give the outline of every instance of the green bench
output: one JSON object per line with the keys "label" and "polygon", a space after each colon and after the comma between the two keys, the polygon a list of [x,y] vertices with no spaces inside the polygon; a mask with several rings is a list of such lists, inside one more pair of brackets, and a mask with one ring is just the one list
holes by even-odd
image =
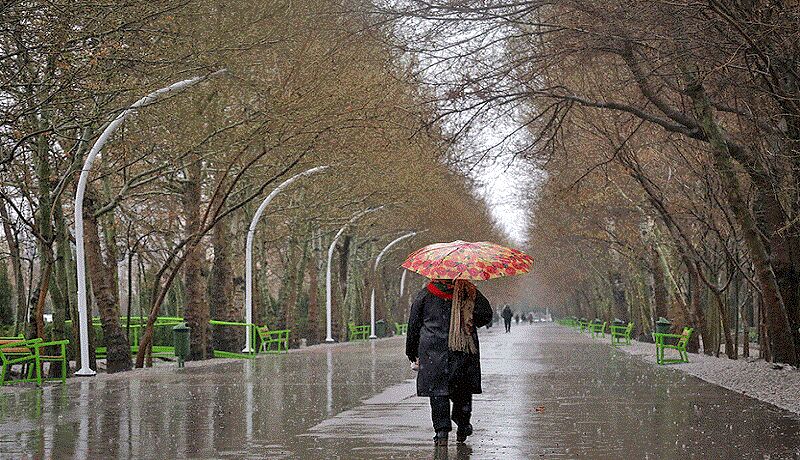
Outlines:
{"label": "green bench", "polygon": [[260,342],[261,342],[260,351],[266,353],[275,353],[288,352],[289,348],[289,338],[290,330],[270,330],[267,326],[257,327],[256,329]]}
{"label": "green bench", "polygon": [[591,333],[592,338],[601,337],[605,337],[605,331],[607,322],[601,323],[598,322],[594,323],[589,323],[589,330]]}
{"label": "green bench", "polygon": [[[657,352],[657,363],[660,365],[678,363],[689,363],[686,348],[693,332],[693,328],[685,327],[681,334],[675,334],[653,333],[656,344]],[[679,355],[679,359],[667,359],[664,357],[666,349],[673,349],[678,351]],[[677,340],[675,344],[668,343],[669,338]]]}
{"label": "green bench", "polygon": [[[53,380],[60,380],[65,383],[68,370],[66,347],[68,340],[45,342],[40,338],[29,340],[6,340],[0,346],[0,360],[2,364],[0,371],[0,386],[13,383],[34,382],[40,387],[44,381]],[[57,378],[42,377],[42,366],[44,362],[61,363],[61,377]],[[18,380],[7,379],[14,365],[18,365],[23,369],[19,374],[24,376]],[[48,354],[44,347],[55,347],[61,353]],[[24,371],[27,366],[27,372]]]}
{"label": "green bench", "polygon": [[366,340],[368,339],[370,332],[370,325],[365,325],[357,326],[353,323],[348,323],[348,332],[349,330],[348,339],[349,341]]}
{"label": "green bench", "polygon": [[614,325],[610,326],[611,345],[614,347],[622,345],[631,345],[631,336],[634,325],[632,322],[629,322],[627,326],[618,326]]}
{"label": "green bench", "polygon": [[407,333],[408,324],[406,323],[399,323],[395,322],[395,326],[396,334],[399,335],[406,335]]}

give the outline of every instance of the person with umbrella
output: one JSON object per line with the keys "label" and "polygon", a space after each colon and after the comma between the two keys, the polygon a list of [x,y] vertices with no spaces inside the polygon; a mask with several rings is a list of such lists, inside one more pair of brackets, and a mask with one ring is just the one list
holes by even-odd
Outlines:
{"label": "person with umbrella", "polygon": [[492,321],[493,312],[488,299],[468,279],[486,279],[527,272],[533,260],[524,253],[488,243],[457,242],[430,245],[411,254],[402,266],[432,279],[418,294],[411,308],[408,323],[406,346],[407,358],[418,367],[417,384],[417,395],[430,398],[435,446],[446,446],[453,421],[457,424],[457,442],[463,442],[474,432],[471,424],[472,406],[472,394],[482,394],[479,345],[477,329]]}

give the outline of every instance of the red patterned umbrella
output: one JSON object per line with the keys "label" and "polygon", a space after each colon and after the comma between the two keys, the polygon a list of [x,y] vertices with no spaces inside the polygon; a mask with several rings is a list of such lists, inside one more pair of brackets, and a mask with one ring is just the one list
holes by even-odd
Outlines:
{"label": "red patterned umbrella", "polygon": [[523,252],[488,242],[480,242],[472,243],[458,240],[450,243],[437,243],[426,246],[410,254],[402,266],[407,269],[432,279],[455,279],[484,280],[527,273],[532,268],[533,258]]}

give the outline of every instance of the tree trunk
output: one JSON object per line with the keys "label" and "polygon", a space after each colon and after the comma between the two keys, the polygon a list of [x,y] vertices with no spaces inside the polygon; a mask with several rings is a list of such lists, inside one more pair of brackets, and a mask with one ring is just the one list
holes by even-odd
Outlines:
{"label": "tree trunk", "polygon": [[12,226],[6,206],[6,202],[0,205],[0,216],[3,222],[3,230],[8,244],[11,261],[14,280],[14,286],[16,293],[15,328],[14,329],[15,334],[20,333],[20,328],[24,326],[27,314],[27,300],[19,243],[16,232]]}
{"label": "tree trunk", "polygon": [[710,104],[702,86],[694,83],[687,90],[695,105],[703,131],[710,143],[716,171],[720,174],[721,181],[728,203],[742,230],[742,234],[755,269],[757,278],[760,284],[768,331],[770,336],[772,357],[775,361],[789,363],[794,365],[798,364],[794,338],[786,307],[770,257],[757,227],[755,219],[742,193],[730,151],[731,147],[713,117]]}
{"label": "tree trunk", "polygon": [[307,318],[308,324],[308,333],[311,344],[319,343],[321,340],[321,336],[319,316],[319,278],[321,255],[321,242],[316,232],[312,229],[312,245],[310,257],[311,259],[308,265],[309,287],[309,291],[308,314]]}
{"label": "tree trunk", "polygon": [[761,295],[754,295],[754,303],[756,304],[756,308],[758,321],[758,333],[759,353],[759,357],[767,361],[772,361],[771,348],[771,342],[769,336],[769,332],[766,323],[765,316],[765,312]]}
{"label": "tree trunk", "polygon": [[186,170],[187,178],[182,198],[186,223],[186,237],[191,240],[186,246],[187,255],[185,260],[184,275],[187,300],[185,311],[185,318],[187,325],[191,328],[190,337],[190,353],[187,360],[201,360],[209,358],[208,322],[210,318],[209,306],[205,298],[206,289],[204,285],[203,266],[205,259],[200,237],[202,222],[201,204],[202,200],[202,167],[200,158],[195,154]]}
{"label": "tree trunk", "polygon": [[623,282],[621,273],[616,271],[609,274],[609,281],[611,286],[612,296],[612,313],[614,317],[627,322],[629,318],[628,311],[627,298],[624,281]]}
{"label": "tree trunk", "polygon": [[288,238],[287,249],[283,261],[283,274],[280,287],[278,292],[277,305],[276,320],[278,327],[283,328],[288,327],[287,323],[293,320],[294,315],[293,308],[289,304],[292,299],[292,294],[295,284],[294,280],[296,273],[296,241],[295,237],[292,233]]}
{"label": "tree trunk", "polygon": [[[34,320],[36,327],[36,337],[44,339],[44,326],[43,313],[51,276],[54,260],[52,249],[53,242],[51,181],[51,169],[49,161],[49,145],[46,136],[40,135],[35,138],[34,158],[36,175],[38,205],[35,216],[35,220],[39,235],[38,243],[40,254],[40,272],[38,298],[35,309]],[[41,120],[36,120],[35,125],[41,126]]]}
{"label": "tree trunk", "polygon": [[746,311],[745,305],[741,305],[739,312],[741,319],[742,324],[744,325],[742,339],[742,355],[745,359],[750,357],[750,350],[749,346],[750,342],[749,338],[750,336],[750,327],[748,323],[745,311]]}
{"label": "tree trunk", "polygon": [[[227,321],[236,322],[242,321],[242,314],[241,305],[234,305],[233,298],[234,286],[233,271],[231,263],[231,256],[230,243],[233,239],[230,229],[230,219],[226,218],[218,223],[213,230],[212,243],[214,257],[208,283],[208,299],[211,318]],[[245,341],[242,328],[226,326],[215,326],[212,330],[212,337],[213,349],[234,352],[240,351]]]}
{"label": "tree trunk", "polygon": [[663,254],[659,254],[664,263],[663,267],[670,273],[671,279],[676,288],[676,298],[687,316],[690,324],[700,334],[693,334],[687,347],[688,351],[695,352],[699,350],[699,336],[705,332],[705,318],[703,314],[699,288],[700,276],[695,269],[690,246],[691,239],[687,237],[666,207],[661,195],[653,188],[652,183],[645,178],[636,164],[630,161],[622,162],[629,169],[629,175],[637,181],[647,196],[650,203],[660,216],[672,239],[683,263],[687,269],[690,287],[688,291],[689,299],[688,305],[680,298],[681,294],[677,284],[677,280],[672,276]]}
{"label": "tree trunk", "polygon": [[665,273],[661,258],[658,252],[658,248],[653,245],[650,249],[650,266],[653,276],[654,301],[655,307],[653,322],[660,317],[667,317],[668,313],[669,294],[665,280]]}
{"label": "tree trunk", "polygon": [[[715,300],[717,318],[713,319],[717,324],[722,326],[722,336],[724,340],[726,349],[726,354],[729,359],[737,359],[738,349],[734,344],[730,328],[730,323],[726,306],[722,293],[716,286],[710,285],[704,277],[704,280]],[[719,357],[719,339],[715,346],[715,356]],[[697,266],[698,273],[702,276],[701,267]],[[731,356],[731,350],[733,350],[733,354]]]}
{"label": "tree trunk", "polygon": [[700,335],[703,339],[703,349],[706,354],[710,354],[710,350],[705,345],[706,336],[708,332],[707,330],[705,316],[703,312],[701,282],[700,275],[693,265],[691,260],[685,259],[684,262],[687,266],[687,270],[689,274],[689,292],[690,298],[689,319],[691,324],[697,329],[699,329],[700,334],[693,334],[687,347],[688,351],[695,353],[699,352]]}
{"label": "tree trunk", "polygon": [[[70,310],[68,271],[67,266],[72,263],[70,243],[63,213],[61,206],[55,206],[54,211],[54,216],[56,247],[56,253],[54,281],[50,291],[51,298],[53,305],[53,326],[52,339],[57,340],[66,338],[66,326],[65,322]],[[67,369],[61,369],[60,363],[53,363],[50,367],[50,377],[60,377],[62,372],[67,372]]]}
{"label": "tree trunk", "polygon": [[789,330],[794,338],[795,350],[800,350],[800,308],[800,266],[800,242],[795,234],[796,229],[781,229],[786,225],[787,219],[783,208],[772,191],[759,190],[759,194],[764,201],[764,213],[765,229],[769,239],[769,254],[778,287],[785,306],[789,323]]}
{"label": "tree trunk", "polygon": [[103,258],[100,240],[99,224],[95,214],[96,207],[94,194],[89,189],[84,201],[84,225],[86,252],[86,262],[91,282],[91,286],[95,301],[100,313],[104,341],[107,351],[107,372],[112,373],[130,370],[132,366],[129,342],[120,322],[119,300],[116,274],[116,258],[110,256],[107,261]]}
{"label": "tree trunk", "polygon": [[347,299],[347,294],[349,274],[348,271],[349,267],[350,251],[352,241],[352,237],[346,234],[339,245],[339,269],[338,273],[339,277],[339,287],[342,299]]}
{"label": "tree trunk", "polygon": [[287,328],[298,332],[294,335],[293,341],[299,340],[300,336],[307,336],[307,331],[300,331],[298,326],[297,315],[299,303],[299,299],[302,294],[306,268],[309,260],[309,243],[307,240],[303,245],[301,258],[297,266],[292,265],[294,274],[293,278],[292,289],[287,307]]}
{"label": "tree trunk", "polygon": [[34,314],[34,320],[36,333],[36,337],[43,339],[45,338],[44,331],[44,321],[43,317],[45,304],[48,291],[53,263],[52,262],[52,256],[45,255],[42,267],[40,271],[40,281],[37,293],[37,299]]}

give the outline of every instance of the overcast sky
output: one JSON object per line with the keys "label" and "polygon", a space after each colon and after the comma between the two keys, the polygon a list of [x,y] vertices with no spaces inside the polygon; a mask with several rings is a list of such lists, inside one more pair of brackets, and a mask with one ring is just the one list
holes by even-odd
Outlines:
{"label": "overcast sky", "polygon": [[520,188],[525,187],[525,178],[520,177],[501,165],[489,165],[481,175],[480,179],[483,183],[480,192],[488,203],[495,219],[501,227],[508,235],[513,242],[520,245],[524,244],[526,237],[528,221],[527,216],[528,211],[526,202],[520,196]]}
{"label": "overcast sky", "polygon": [[[514,146],[525,141],[526,131],[517,132],[518,124],[513,119],[518,113],[507,108],[502,115],[490,109],[479,114],[469,108],[477,101],[469,96],[454,99],[449,96],[450,88],[457,87],[474,71],[480,72],[492,67],[496,61],[503,59],[504,45],[491,34],[483,35],[475,23],[467,23],[450,28],[443,34],[430,34],[440,24],[435,21],[416,18],[410,18],[398,23],[397,34],[407,45],[409,62],[413,62],[423,80],[428,83],[440,102],[440,109],[454,112],[443,120],[443,126],[446,131],[462,133],[454,147],[456,156],[467,159],[458,163],[460,169],[468,168],[466,172],[479,183],[478,192],[487,202],[496,221],[514,243],[524,245],[527,233],[529,203],[525,200],[540,176],[521,160],[513,160]],[[470,43],[473,37],[481,43],[480,52],[473,54],[469,48],[477,43]],[[475,165],[476,157],[483,158]],[[470,129],[462,130],[468,124]],[[466,55],[472,56],[465,60]]]}

